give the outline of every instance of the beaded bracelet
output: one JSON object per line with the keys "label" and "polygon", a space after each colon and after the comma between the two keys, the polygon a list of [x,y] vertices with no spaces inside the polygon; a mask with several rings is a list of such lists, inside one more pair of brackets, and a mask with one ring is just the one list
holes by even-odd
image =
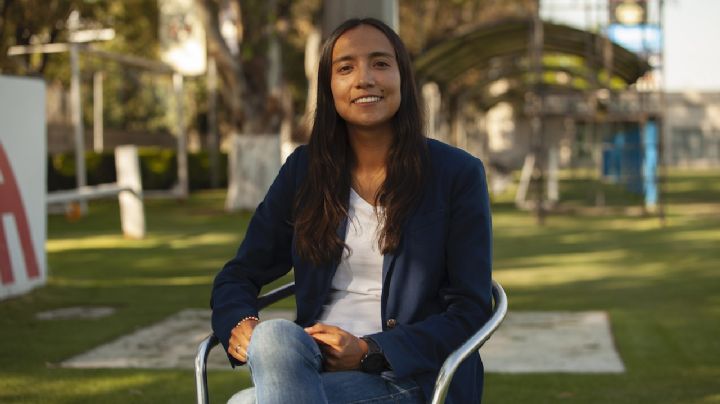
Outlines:
{"label": "beaded bracelet", "polygon": [[256,316],[247,316],[238,322],[235,327],[237,327],[241,325],[244,322],[248,320],[254,320],[259,322],[259,318]]}

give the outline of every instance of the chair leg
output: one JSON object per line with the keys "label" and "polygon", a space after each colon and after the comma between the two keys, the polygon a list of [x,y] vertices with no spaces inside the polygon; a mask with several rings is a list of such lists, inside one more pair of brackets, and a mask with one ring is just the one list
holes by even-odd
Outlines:
{"label": "chair leg", "polygon": [[210,352],[219,342],[218,338],[213,334],[211,334],[203,340],[199,345],[195,361],[195,376],[196,382],[197,404],[209,404],[209,397],[207,383],[207,360]]}

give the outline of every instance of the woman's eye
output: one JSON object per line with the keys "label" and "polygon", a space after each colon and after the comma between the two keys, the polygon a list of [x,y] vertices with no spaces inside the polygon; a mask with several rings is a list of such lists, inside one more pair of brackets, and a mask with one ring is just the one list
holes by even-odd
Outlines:
{"label": "woman's eye", "polygon": [[390,66],[390,64],[384,61],[378,61],[374,64],[378,67],[385,68]]}
{"label": "woman's eye", "polygon": [[349,65],[343,65],[345,66],[340,66],[337,70],[338,73],[346,73],[352,70],[352,67]]}

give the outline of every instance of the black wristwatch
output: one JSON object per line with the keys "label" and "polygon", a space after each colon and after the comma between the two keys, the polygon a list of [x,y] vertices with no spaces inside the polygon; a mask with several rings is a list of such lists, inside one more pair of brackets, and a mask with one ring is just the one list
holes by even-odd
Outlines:
{"label": "black wristwatch", "polygon": [[374,340],[368,337],[361,337],[362,340],[365,341],[368,347],[368,352],[361,360],[360,367],[363,372],[376,374],[382,372],[386,367],[386,360],[385,356],[380,348]]}

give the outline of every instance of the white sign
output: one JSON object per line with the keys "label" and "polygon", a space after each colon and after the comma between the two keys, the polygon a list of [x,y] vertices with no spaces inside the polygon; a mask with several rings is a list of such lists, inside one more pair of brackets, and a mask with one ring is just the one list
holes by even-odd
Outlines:
{"label": "white sign", "polygon": [[206,70],[206,42],[205,31],[193,0],[157,0],[160,14],[159,23],[160,28],[159,36],[161,45],[163,61],[171,65],[181,74],[191,76],[204,74]]}
{"label": "white sign", "polygon": [[0,76],[0,299],[24,293],[46,282],[47,275],[45,251],[46,225],[45,193],[46,189],[46,133],[45,110],[45,85],[43,80]]}
{"label": "white sign", "polygon": [[70,42],[79,43],[89,42],[96,41],[103,41],[112,40],[115,36],[115,30],[111,28],[105,29],[82,30],[78,31],[70,32]]}

